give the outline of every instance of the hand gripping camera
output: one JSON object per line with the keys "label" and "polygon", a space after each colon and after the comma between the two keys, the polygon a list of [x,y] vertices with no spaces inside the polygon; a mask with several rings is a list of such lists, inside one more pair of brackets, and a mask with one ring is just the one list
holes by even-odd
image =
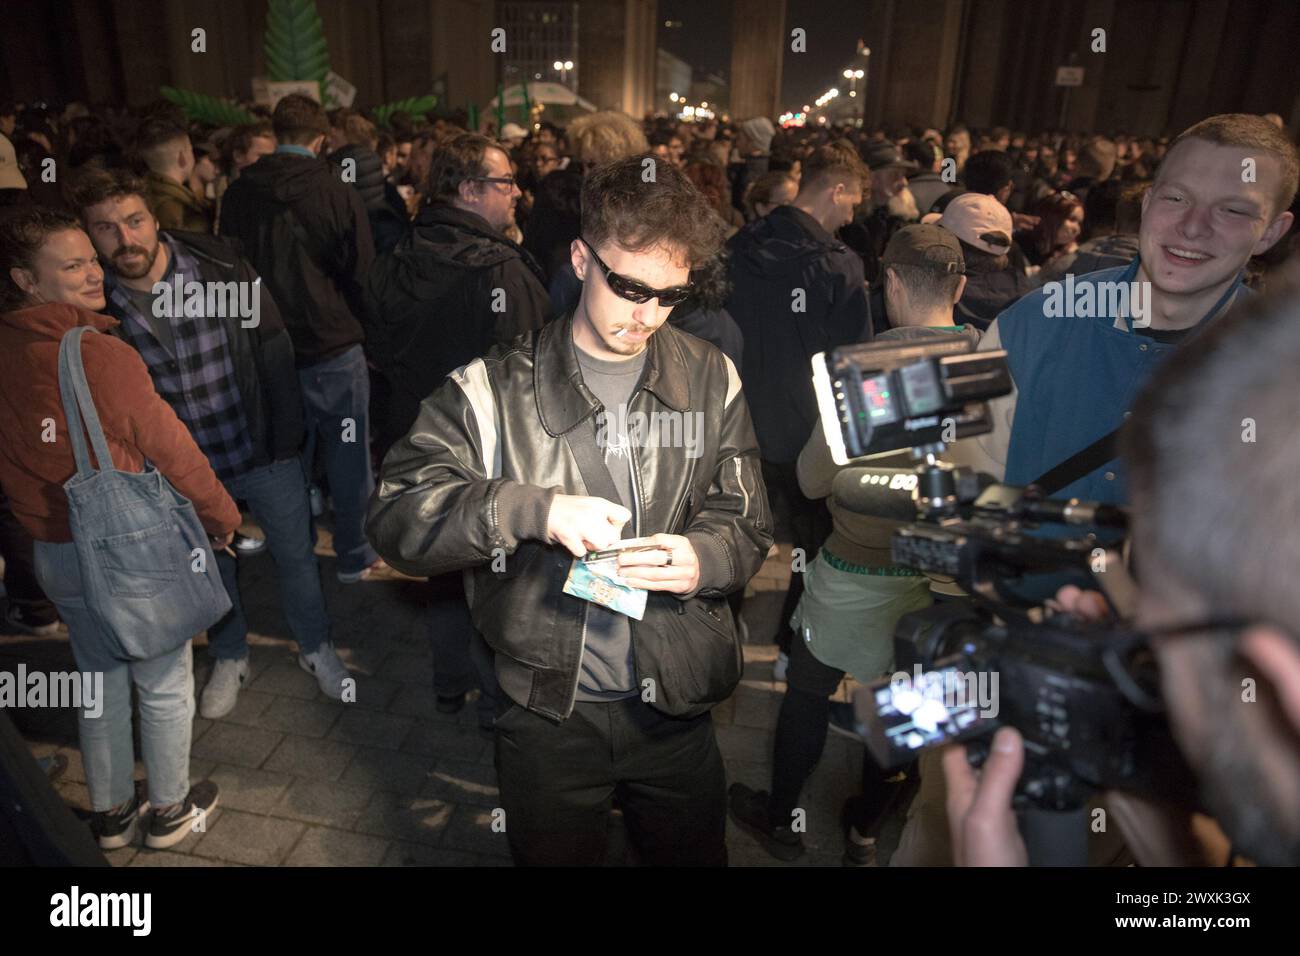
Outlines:
{"label": "hand gripping camera", "polygon": [[[996,727],[1014,725],[1025,739],[1026,763],[1016,797],[1021,808],[1080,813],[1095,790],[1116,788],[1185,803],[1196,791],[1190,772],[1173,742],[1158,693],[1158,674],[1147,641],[1139,633],[1045,613],[1040,605],[1063,582],[1098,587],[1108,562],[1117,567],[1128,515],[1116,506],[1045,498],[1035,487],[1017,488],[939,461],[949,443],[992,430],[987,401],[1010,392],[1012,385],[1004,351],[973,352],[966,338],[954,335],[849,346],[813,357],[813,375],[825,436],[837,464],[861,463],[836,475],[832,496],[848,510],[905,523],[893,534],[891,553],[895,562],[959,584],[968,597],[902,616],[895,628],[897,674],[860,691],[854,707],[872,755],[884,767],[905,765],[926,749],[957,741],[966,742],[974,762],[981,762]],[[870,458],[908,448],[917,464],[911,469],[870,467]]]}

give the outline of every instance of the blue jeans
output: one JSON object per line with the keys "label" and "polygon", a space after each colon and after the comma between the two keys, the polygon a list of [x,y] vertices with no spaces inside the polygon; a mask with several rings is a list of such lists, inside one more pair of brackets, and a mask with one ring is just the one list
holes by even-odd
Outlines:
{"label": "blue jeans", "polygon": [[[330,623],[326,609],[317,560],[314,553],[309,500],[302,478],[300,462],[296,459],[286,459],[254,470],[224,483],[232,497],[246,502],[264,532],[270,552],[276,563],[283,612],[301,653],[310,655],[329,639]],[[232,604],[232,610],[208,632],[210,653],[217,659],[240,659],[248,654],[246,619],[243,612],[237,577],[237,561],[222,550],[216,553],[217,563]]]}
{"label": "blue jeans", "polygon": [[133,683],[139,696],[141,755],[147,772],[149,801],[156,807],[182,802],[189,790],[189,766],[194,700],[191,642],[157,658],[131,662],[115,659],[107,651],[103,635],[84,602],[79,561],[74,543],[35,542],[35,575],[68,626],[72,650],[79,670],[103,673],[103,712],[97,717],[86,717],[84,709],[78,709],[79,736],[87,784],[93,811],[103,812],[131,800],[134,792],[131,688]]}
{"label": "blue jeans", "polygon": [[[361,572],[377,560],[378,556],[365,538],[364,523],[374,483],[369,450],[369,373],[359,344],[331,359],[298,370],[305,410],[307,441],[303,456],[303,469],[309,482],[317,440],[322,444],[335,517],[334,545],[340,573]],[[344,428],[347,419],[353,424]]]}

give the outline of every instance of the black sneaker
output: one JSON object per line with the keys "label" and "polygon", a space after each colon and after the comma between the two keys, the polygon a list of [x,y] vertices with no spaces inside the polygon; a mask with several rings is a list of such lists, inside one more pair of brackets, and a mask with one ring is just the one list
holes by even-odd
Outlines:
{"label": "black sneaker", "polygon": [[106,850],[116,849],[130,845],[135,839],[139,819],[149,811],[149,804],[137,782],[135,793],[130,801],[118,812],[108,811],[92,813],[92,830],[101,849]]}
{"label": "black sneaker", "polygon": [[192,786],[184,801],[173,808],[168,814],[154,813],[145,841],[146,846],[155,849],[167,848],[180,842],[193,832],[195,822],[206,817],[218,805],[218,788],[215,782],[206,780]]}
{"label": "black sneaker", "polygon": [[775,858],[788,862],[794,861],[803,856],[806,851],[801,835],[793,831],[790,826],[773,826],[769,817],[769,794],[765,791],[756,791],[743,784],[735,783],[728,790],[731,818],[743,829],[756,838],[766,851]]}

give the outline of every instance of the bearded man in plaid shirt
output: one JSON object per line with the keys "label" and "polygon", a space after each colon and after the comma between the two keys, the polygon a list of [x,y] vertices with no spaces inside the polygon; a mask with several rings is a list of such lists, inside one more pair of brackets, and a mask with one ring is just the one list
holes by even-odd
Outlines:
{"label": "bearded man in plaid shirt", "polygon": [[[292,344],[268,289],[229,240],[179,230],[161,233],[144,197],[144,182],[124,173],[92,173],[74,189],[74,203],[104,265],[107,312],[121,323],[112,331],[139,352],[159,393],[187,427],[231,496],[248,504],[261,527],[277,565],[283,609],[299,648],[299,665],[315,676],[323,693],[341,700],[349,674],[333,649],[310,523],[310,507],[298,458],[305,430]],[[207,633],[215,666],[200,701],[200,715],[211,720],[230,713],[249,674],[247,627],[239,595],[236,562],[228,549],[216,549],[216,559],[234,608]]]}

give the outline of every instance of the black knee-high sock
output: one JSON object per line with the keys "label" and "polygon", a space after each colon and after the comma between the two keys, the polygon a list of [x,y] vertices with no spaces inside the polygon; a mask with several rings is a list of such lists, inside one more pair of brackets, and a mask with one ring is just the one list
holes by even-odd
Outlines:
{"label": "black knee-high sock", "polygon": [[776,826],[789,826],[803,786],[820,759],[828,732],[829,698],[789,688],[782,703],[776,729],[772,791],[769,806],[770,820]]}

